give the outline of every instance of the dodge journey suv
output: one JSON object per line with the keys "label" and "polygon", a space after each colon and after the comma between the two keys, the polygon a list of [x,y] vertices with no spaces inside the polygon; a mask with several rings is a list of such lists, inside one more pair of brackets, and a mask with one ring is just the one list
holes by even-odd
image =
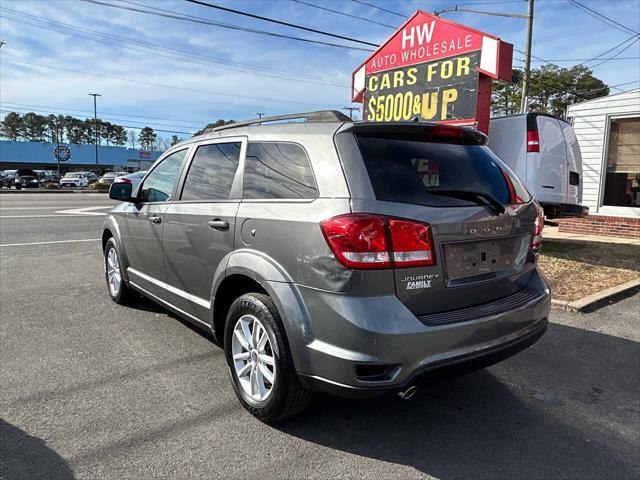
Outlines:
{"label": "dodge journey suv", "polygon": [[390,391],[410,396],[419,377],[454,366],[490,365],[531,345],[546,331],[550,305],[550,292],[537,266],[543,220],[541,209],[510,169],[485,146],[486,136],[471,129],[426,123],[393,124],[353,122],[337,111],[266,118],[219,127],[170,148],[152,167],[137,188],[127,183],[113,183],[109,197],[123,201],[108,214],[102,236],[107,292],[116,303],[125,304],[137,291],[211,333],[224,350],[234,390],[245,409],[265,422],[277,421],[302,410],[315,390],[360,398]]}

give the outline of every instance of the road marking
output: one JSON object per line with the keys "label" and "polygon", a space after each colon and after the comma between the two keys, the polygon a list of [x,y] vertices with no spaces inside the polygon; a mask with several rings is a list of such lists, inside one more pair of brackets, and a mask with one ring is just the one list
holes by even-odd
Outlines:
{"label": "road marking", "polygon": [[[44,210],[53,209],[61,209],[70,206],[68,205],[46,206],[41,206],[19,207],[5,207],[0,204],[0,211],[7,210],[38,210],[40,209]],[[106,206],[100,206],[102,208],[108,208],[113,206],[111,204]]]}
{"label": "road marking", "polygon": [[71,214],[80,215],[97,216],[101,216],[106,215],[106,212],[94,212],[94,210],[98,210],[103,209],[112,208],[112,206],[99,206],[95,207],[88,207],[56,211],[55,214]]}
{"label": "road marking", "polygon": [[63,217],[78,217],[81,215],[75,214],[62,215],[60,214],[51,214],[47,215],[16,215],[0,216],[0,219],[22,218],[35,218],[56,217],[58,218]]}
{"label": "road marking", "polygon": [[32,245],[59,244],[67,243],[86,242],[90,242],[102,240],[99,238],[94,239],[84,239],[68,240],[50,241],[36,242],[22,243],[4,244],[0,244],[0,247],[29,246]]}

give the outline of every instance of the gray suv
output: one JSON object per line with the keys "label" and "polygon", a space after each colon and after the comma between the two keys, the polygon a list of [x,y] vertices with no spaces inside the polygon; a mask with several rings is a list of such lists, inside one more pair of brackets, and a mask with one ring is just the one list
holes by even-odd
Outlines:
{"label": "gray suv", "polygon": [[128,183],[113,183],[109,197],[123,201],[108,214],[102,236],[108,292],[116,303],[126,303],[135,290],[212,333],[224,350],[236,396],[246,409],[264,422],[278,421],[303,409],[314,390],[360,398],[394,390],[406,398],[413,394],[418,377],[463,365],[475,368],[492,364],[531,345],[546,331],[551,292],[537,266],[543,220],[542,211],[510,169],[485,146],[486,136],[471,129],[426,123],[389,124],[353,122],[337,111],[265,118],[219,127],[170,148],[154,165],[135,189]]}

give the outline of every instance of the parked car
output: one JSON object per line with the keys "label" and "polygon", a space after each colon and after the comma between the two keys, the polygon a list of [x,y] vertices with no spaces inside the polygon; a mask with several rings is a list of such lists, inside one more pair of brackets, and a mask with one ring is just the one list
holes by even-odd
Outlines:
{"label": "parked car", "polygon": [[0,176],[0,187],[5,188],[9,188],[13,187],[13,183],[18,170],[4,170]]}
{"label": "parked car", "polygon": [[0,186],[3,187],[10,188],[15,187],[16,189],[25,188],[35,188],[39,187],[38,174],[34,171],[30,169],[19,169],[15,170],[4,170],[0,176]]}
{"label": "parked car", "polygon": [[116,178],[127,175],[127,172],[108,172],[98,179],[98,183],[103,184],[110,185],[113,183]]}
{"label": "parked car", "polygon": [[542,211],[515,175],[487,146],[484,134],[459,127],[420,123],[355,123],[339,112],[317,112],[242,122],[217,128],[172,147],[157,160],[135,193],[129,183],[114,183],[109,198],[123,201],[107,215],[102,235],[107,291],[114,302],[126,305],[135,290],[212,333],[225,352],[233,387],[242,406],[265,423],[285,418],[303,409],[314,390],[358,398],[393,391],[408,399],[415,391],[418,377],[455,366],[476,368],[494,363],[532,345],[547,329],[551,295],[537,264],[541,243]]}
{"label": "parked car", "polygon": [[17,189],[26,188],[40,188],[40,181],[38,175],[34,170],[28,169],[19,169],[12,177],[12,182],[13,186]]}
{"label": "parked car", "polygon": [[118,177],[115,179],[114,183],[130,183],[132,186],[132,190],[135,190],[140,183],[144,176],[146,175],[147,171],[138,171],[124,176]]}
{"label": "parked car", "polygon": [[83,172],[68,172],[60,179],[60,186],[65,187],[63,186],[74,187],[83,187],[88,186],[88,180],[86,174]]}
{"label": "parked car", "polygon": [[34,170],[37,174],[41,185],[46,182],[54,182],[58,181],[58,176],[56,171],[50,170]]}
{"label": "parked car", "polygon": [[526,114],[501,117],[491,119],[489,130],[489,146],[524,182],[527,188],[542,206],[548,218],[563,216],[582,216],[588,214],[588,208],[582,206],[582,160],[580,148],[572,126],[563,120],[542,113],[528,113]]}
{"label": "parked car", "polygon": [[95,183],[98,181],[98,177],[96,173],[91,171],[84,171],[80,173],[84,173],[87,178],[88,183],[91,184]]}

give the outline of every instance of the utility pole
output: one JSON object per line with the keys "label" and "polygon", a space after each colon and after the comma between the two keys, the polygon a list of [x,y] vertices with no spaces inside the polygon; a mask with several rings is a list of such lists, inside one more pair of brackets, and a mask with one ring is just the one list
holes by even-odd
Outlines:
{"label": "utility pole", "polygon": [[534,12],[534,0],[528,0],[527,36],[526,43],[526,49],[524,74],[522,89],[522,95],[520,109],[520,113],[526,113],[528,106],[528,94],[530,79],[531,52],[532,44],[532,36]]}
{"label": "utility pole", "polygon": [[95,158],[96,168],[98,165],[98,150],[99,134],[97,118],[97,97],[102,95],[95,93],[91,93],[88,95],[93,96],[94,110],[94,119],[95,141]]}
{"label": "utility pole", "polygon": [[350,119],[353,119],[353,112],[356,111],[360,111],[359,107],[349,107],[345,106],[344,108],[343,106],[343,110],[349,111],[349,115]]}
{"label": "utility pole", "polygon": [[258,112],[257,114],[259,119],[261,119],[264,115],[264,113]]}

